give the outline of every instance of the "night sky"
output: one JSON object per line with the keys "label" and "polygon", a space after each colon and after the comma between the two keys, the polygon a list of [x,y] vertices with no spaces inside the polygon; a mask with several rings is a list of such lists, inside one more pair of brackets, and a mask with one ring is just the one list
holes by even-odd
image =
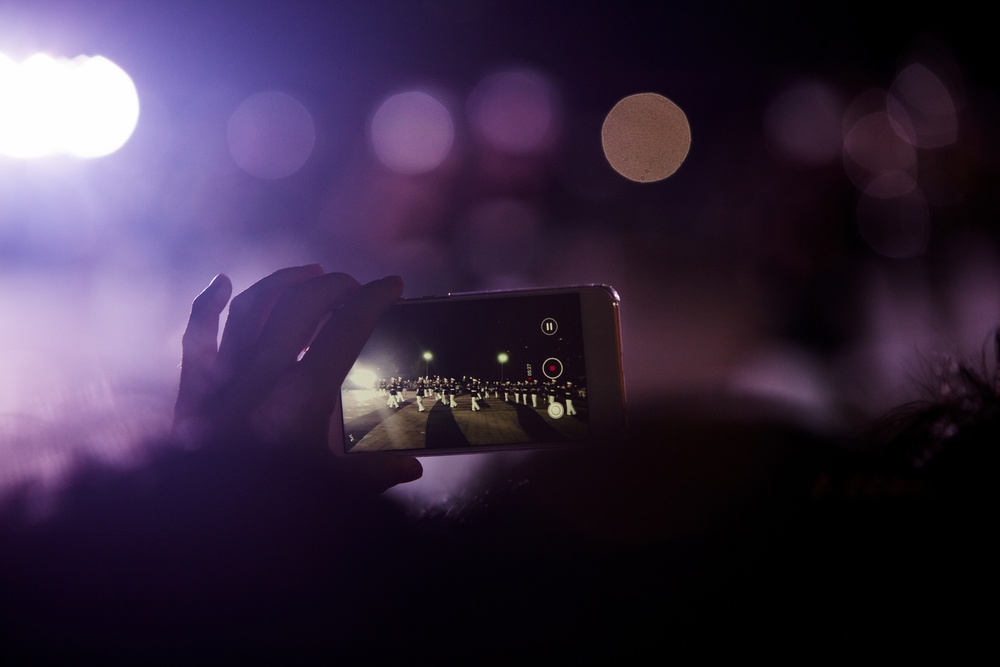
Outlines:
{"label": "night sky", "polygon": [[[383,370],[382,377],[402,374],[405,380],[424,374],[423,352],[432,351],[433,358],[428,365],[428,374],[457,379],[467,376],[498,381],[501,369],[497,357],[500,352],[508,352],[509,358],[503,369],[505,380],[524,380],[527,376],[527,364],[532,364],[533,378],[544,381],[542,363],[551,356],[563,362],[563,376],[559,379],[576,381],[585,375],[579,298],[571,294],[545,297],[524,296],[509,300],[504,299],[470,300],[399,306],[387,314],[359,358],[359,364]],[[542,333],[541,322],[548,317],[558,321],[558,330],[551,336]]]}
{"label": "night sky", "polygon": [[[97,160],[0,158],[0,407],[17,433],[39,415],[113,411],[127,396],[155,394],[169,407],[176,384],[181,333],[191,301],[218,272],[229,274],[238,292],[279,267],[317,262],[365,281],[392,274],[405,278],[405,296],[567,284],[610,283],[622,295],[623,355],[629,392],[637,395],[741,386],[807,397],[824,406],[847,404],[867,415],[912,397],[913,371],[929,350],[945,346],[975,356],[1000,316],[1000,141],[994,27],[972,3],[770,2],[532,2],[517,0],[236,1],[0,0],[0,51],[16,62],[40,50],[63,58],[102,53],[131,74],[141,102],[138,127],[121,151]],[[620,99],[646,91],[665,96],[681,108],[690,124],[691,150],[678,172],[662,182],[639,184],[624,179],[610,167],[601,146],[601,123]],[[376,149],[374,117],[399,94],[431,105],[447,119],[448,142],[438,161],[420,173],[395,170]],[[268,145],[260,160],[281,160],[286,118],[262,118],[252,140],[234,141],[233,120],[261,95],[296,106],[314,140],[295,170],[261,174],[238,160],[243,153]],[[884,146],[862,119],[887,118],[888,97],[920,101],[928,89],[924,113],[942,113],[955,132],[942,146]],[[895,149],[905,152],[905,197],[878,199],[868,191],[881,177],[898,178]],[[484,113],[490,86],[506,76],[535,87],[526,105],[516,89],[503,90]],[[482,374],[494,373],[496,352],[517,344],[483,339]],[[426,135],[380,138],[421,158]],[[533,111],[546,117],[536,142],[511,146],[526,133]],[[465,345],[472,334],[456,332],[433,348]],[[107,402],[96,405],[94,385],[113,388]],[[506,144],[483,130],[498,121]],[[902,253],[893,235],[913,242]]]}

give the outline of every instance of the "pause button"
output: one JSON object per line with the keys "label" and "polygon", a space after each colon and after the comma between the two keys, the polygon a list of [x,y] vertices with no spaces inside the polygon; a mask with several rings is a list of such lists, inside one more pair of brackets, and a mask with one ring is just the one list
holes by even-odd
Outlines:
{"label": "pause button", "polygon": [[546,318],[542,321],[541,326],[542,332],[547,335],[552,335],[556,333],[558,329],[558,324],[556,320],[552,318]]}

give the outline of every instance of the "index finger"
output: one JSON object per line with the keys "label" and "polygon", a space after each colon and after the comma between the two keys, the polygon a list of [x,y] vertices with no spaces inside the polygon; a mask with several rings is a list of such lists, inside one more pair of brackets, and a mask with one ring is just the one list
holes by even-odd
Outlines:
{"label": "index finger", "polygon": [[219,324],[219,317],[230,297],[232,290],[232,284],[228,277],[219,273],[193,302],[190,317],[182,338],[182,352],[181,369],[178,396],[175,408],[175,417],[181,418],[194,412],[199,403],[209,391],[214,381],[212,370],[216,359]]}
{"label": "index finger", "polygon": [[335,311],[311,344],[300,365],[311,388],[310,396],[321,403],[315,408],[329,414],[333,409],[339,394],[340,387],[382,315],[392,304],[399,300],[403,290],[403,280],[396,275],[368,283],[360,288],[339,308]]}
{"label": "index finger", "polygon": [[325,317],[348,301],[358,288],[357,282],[347,274],[329,273],[290,287],[285,292],[274,306],[272,312],[246,360],[246,371],[258,382],[264,381],[285,370],[294,363],[315,333]]}
{"label": "index finger", "polygon": [[322,266],[314,264],[304,266],[284,268],[274,272],[258,281],[232,299],[219,347],[216,366],[224,373],[229,373],[244,363],[266,323],[273,309],[283,294],[290,288],[323,274]]}

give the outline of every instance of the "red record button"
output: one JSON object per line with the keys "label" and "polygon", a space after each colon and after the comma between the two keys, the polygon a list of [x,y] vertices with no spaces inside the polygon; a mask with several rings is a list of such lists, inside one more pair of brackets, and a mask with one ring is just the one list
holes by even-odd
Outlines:
{"label": "red record button", "polygon": [[560,360],[553,358],[548,358],[543,364],[543,374],[548,378],[554,380],[561,376],[563,372],[563,366]]}

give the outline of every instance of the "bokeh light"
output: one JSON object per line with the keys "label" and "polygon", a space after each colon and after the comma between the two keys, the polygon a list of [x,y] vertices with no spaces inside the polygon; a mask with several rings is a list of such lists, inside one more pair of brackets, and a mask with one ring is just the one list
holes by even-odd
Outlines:
{"label": "bokeh light", "polygon": [[135,86],[128,74],[113,62],[101,56],[80,56],[73,59],[55,58],[45,54],[34,54],[18,64],[0,53],[0,153],[14,158],[34,158],[57,154],[66,154],[81,158],[101,157],[117,151],[132,135],[139,118],[139,99]]}
{"label": "bokeh light", "polygon": [[922,148],[939,148],[954,143],[958,133],[958,121],[956,105],[945,84],[927,67],[918,63],[913,63],[904,68],[897,76],[889,90],[888,109],[902,137],[912,145]]}
{"label": "bokeh light", "polygon": [[231,116],[228,125],[228,139],[230,151],[237,164],[250,175],[264,179],[276,179],[288,177],[297,172],[307,162],[315,143],[315,128],[311,115],[302,104],[289,95],[281,92],[270,91],[256,94],[245,100]]}
{"label": "bokeh light", "polygon": [[940,162],[930,151],[952,145],[957,139],[958,125],[957,104],[944,82],[925,65],[912,62],[899,72],[888,91],[870,90],[858,95],[844,114],[843,156],[846,174],[861,193],[856,210],[859,231],[871,249],[883,256],[897,259],[917,257],[925,252],[930,242],[932,229],[931,200],[938,206],[960,201],[954,180],[940,170]]}
{"label": "bokeh light", "polygon": [[471,125],[477,136],[494,149],[513,155],[531,154],[546,148],[550,143],[556,130],[557,102],[553,87],[545,77],[536,71],[525,69],[514,69],[493,74],[483,79],[470,94],[468,102],[468,112]]}
{"label": "bokeh light", "polygon": [[809,165],[825,164],[836,158],[841,150],[842,135],[840,130],[843,105],[836,93],[828,86],[818,82],[808,82],[789,88],[776,97],[765,112],[765,130],[772,145],[779,154],[792,161]]}
{"label": "bokeh light", "polygon": [[[912,172],[916,166],[916,154],[913,146],[902,139],[896,130],[897,126],[887,112],[880,111],[863,116],[854,123],[847,132],[843,143],[845,159],[848,164],[848,174],[856,186],[864,190],[873,178],[891,172]],[[861,171],[852,167],[860,167]]]}
{"label": "bokeh light", "polygon": [[400,174],[413,175],[425,173],[438,167],[445,161],[453,145],[455,133],[451,114],[443,104],[430,94],[420,91],[409,91],[392,95],[381,104],[373,115],[370,125],[370,135],[372,146],[377,157],[386,167]]}
{"label": "bokeh light", "polygon": [[691,144],[691,131],[686,115],[676,104],[664,96],[653,93],[642,93],[627,97],[618,102],[605,119],[602,129],[602,142],[606,158],[613,168],[624,177],[637,182],[653,182],[667,178],[677,170],[686,158]]}

